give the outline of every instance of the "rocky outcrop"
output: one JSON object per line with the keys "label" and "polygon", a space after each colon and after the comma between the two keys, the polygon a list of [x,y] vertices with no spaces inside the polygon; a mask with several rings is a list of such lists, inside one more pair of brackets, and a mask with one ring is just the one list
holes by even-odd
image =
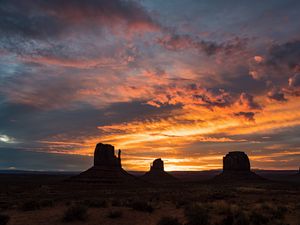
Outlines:
{"label": "rocky outcrop", "polygon": [[150,171],[144,174],[141,178],[142,179],[148,182],[158,184],[162,184],[166,183],[175,182],[177,181],[177,179],[165,171],[164,170],[164,163],[162,159],[160,158],[157,159],[156,158],[150,166]]}
{"label": "rocky outcrop", "polygon": [[122,168],[121,167],[121,150],[118,150],[118,157],[115,156],[115,150],[113,145],[107,144],[98,143],[96,146],[94,154],[94,166],[114,167]]}
{"label": "rocky outcrop", "polygon": [[264,179],[259,176],[251,171],[250,161],[246,153],[239,151],[232,151],[234,152],[230,152],[223,157],[223,172],[214,178],[217,181],[226,182],[245,181],[262,180]]}
{"label": "rocky outcrop", "polygon": [[250,171],[250,162],[248,157],[244,152],[236,151],[234,152],[230,152],[224,157],[223,158],[223,171]]}
{"label": "rocky outcrop", "polygon": [[164,164],[163,160],[160,159],[162,158],[157,158],[159,159],[155,159],[150,167],[150,171],[164,171]]}
{"label": "rocky outcrop", "polygon": [[140,181],[135,177],[126,172],[122,167],[121,162],[121,150],[118,151],[118,156],[115,155],[115,151],[114,146],[107,144],[97,143],[94,153],[94,164],[92,167],[76,176],[72,177],[70,180],[71,182],[90,183],[101,185],[129,185],[138,184]]}

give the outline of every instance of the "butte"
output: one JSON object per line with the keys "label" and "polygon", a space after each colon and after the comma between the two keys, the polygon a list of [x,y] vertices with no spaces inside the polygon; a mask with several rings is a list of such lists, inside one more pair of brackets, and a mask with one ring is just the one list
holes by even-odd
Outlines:
{"label": "butte", "polygon": [[146,172],[142,177],[141,175],[141,179],[151,183],[158,184],[163,184],[175,182],[177,181],[177,179],[165,171],[164,170],[164,163],[162,159],[160,158],[157,159],[156,158],[150,166],[150,171]]}
{"label": "butte", "polygon": [[222,181],[228,181],[232,182],[237,181],[247,181],[262,180],[264,179],[252,171],[251,170],[250,161],[246,153],[239,151],[233,151],[226,154],[223,158],[223,172],[215,177],[215,180]]}
{"label": "butte", "polygon": [[71,182],[90,183],[108,185],[130,185],[138,183],[140,181],[135,177],[128,173],[122,168],[121,161],[121,150],[118,151],[118,156],[115,155],[115,150],[113,145],[107,144],[97,143],[94,153],[94,164],[92,167],[76,176],[72,177],[70,180]]}

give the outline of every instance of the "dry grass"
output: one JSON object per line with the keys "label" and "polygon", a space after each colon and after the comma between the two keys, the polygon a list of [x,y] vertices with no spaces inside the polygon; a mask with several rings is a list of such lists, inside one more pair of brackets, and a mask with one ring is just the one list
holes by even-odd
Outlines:
{"label": "dry grass", "polygon": [[[70,224],[105,225],[165,225],[172,224],[197,225],[201,224],[220,225],[262,225],[266,224],[273,225],[300,225],[300,187],[279,185],[246,185],[236,186],[232,185],[196,184],[185,186],[157,188],[146,187],[134,188],[122,188],[116,189],[82,185],[77,187],[72,185],[72,193],[67,185],[58,186],[52,185],[43,188],[23,189],[19,187],[0,193],[0,209],[1,215],[7,215],[9,219],[9,225],[22,225],[26,224],[35,225],[41,224],[54,225],[62,225],[68,220]],[[79,205],[79,209],[72,208]]]}

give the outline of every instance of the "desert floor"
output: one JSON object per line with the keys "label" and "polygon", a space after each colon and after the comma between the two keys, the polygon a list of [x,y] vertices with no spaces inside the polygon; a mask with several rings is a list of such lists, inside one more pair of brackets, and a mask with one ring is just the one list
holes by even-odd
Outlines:
{"label": "desert floor", "polygon": [[66,177],[62,176],[28,175],[24,176],[18,175],[1,175],[0,200],[0,224],[18,225],[91,224],[103,225],[107,224],[142,225],[168,225],[185,224],[194,225],[209,224],[213,225],[230,224],[241,225],[252,224],[257,225],[261,224],[280,225],[288,224],[293,225],[300,225],[300,188],[299,184],[269,181],[259,182],[242,182],[228,183],[200,182],[158,185],[126,186],[105,186],[82,184],[76,184],[65,182]]}

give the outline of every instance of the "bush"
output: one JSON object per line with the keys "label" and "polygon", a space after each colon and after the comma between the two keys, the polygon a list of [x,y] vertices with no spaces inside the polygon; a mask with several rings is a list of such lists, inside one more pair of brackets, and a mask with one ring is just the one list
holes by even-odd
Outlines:
{"label": "bush", "polygon": [[121,201],[118,199],[114,199],[111,201],[111,205],[114,206],[119,207],[123,205],[122,201]]}
{"label": "bush", "polygon": [[39,202],[32,200],[33,201],[28,201],[23,203],[21,207],[21,210],[26,211],[31,211],[36,210],[40,208],[40,206]]}
{"label": "bush", "polygon": [[137,211],[147,212],[151,213],[155,210],[154,209],[152,205],[145,201],[136,201],[131,203],[131,208]]}
{"label": "bush", "polygon": [[188,201],[181,199],[175,202],[175,204],[177,209],[181,208],[187,205],[188,203]]}
{"label": "bush", "polygon": [[158,221],[157,225],[181,225],[181,224],[177,218],[171,217],[163,217]]}
{"label": "bush", "polygon": [[47,200],[42,200],[39,205],[42,207],[52,207],[54,204],[55,203],[51,200],[45,199]]}
{"label": "bush", "polygon": [[123,214],[122,211],[118,210],[113,210],[109,212],[107,216],[109,218],[115,219],[118,218],[122,217]]}
{"label": "bush", "polygon": [[81,205],[74,205],[67,208],[67,209],[64,214],[63,219],[64,222],[79,221],[85,221],[87,218],[88,217],[87,212],[87,208],[85,206]]}
{"label": "bush", "polygon": [[223,200],[219,201],[217,201],[213,203],[212,204],[214,209],[215,209],[218,214],[222,215],[226,215],[231,212],[231,208],[230,205]]}
{"label": "bush", "polygon": [[0,225],[6,225],[8,222],[10,218],[8,215],[0,214]]}
{"label": "bush", "polygon": [[288,210],[287,208],[283,206],[279,206],[275,211],[273,214],[274,218],[279,219],[283,219],[285,214]]}
{"label": "bush", "polygon": [[229,212],[226,217],[222,220],[221,224],[224,225],[249,225],[250,223],[249,219],[243,211],[238,211],[234,213],[233,212]]}
{"label": "bush", "polygon": [[88,207],[97,208],[106,208],[107,206],[107,202],[104,200],[85,200],[79,203],[82,204]]}
{"label": "bush", "polygon": [[208,211],[204,206],[197,204],[193,204],[185,209],[185,215],[187,219],[187,225],[208,225],[210,222]]}
{"label": "bush", "polygon": [[250,216],[250,220],[253,224],[257,225],[261,225],[266,224],[269,222],[269,218],[262,214],[256,213],[258,212],[253,211]]}
{"label": "bush", "polygon": [[239,211],[235,216],[235,220],[234,225],[249,225],[250,223],[248,216],[242,211]]}

